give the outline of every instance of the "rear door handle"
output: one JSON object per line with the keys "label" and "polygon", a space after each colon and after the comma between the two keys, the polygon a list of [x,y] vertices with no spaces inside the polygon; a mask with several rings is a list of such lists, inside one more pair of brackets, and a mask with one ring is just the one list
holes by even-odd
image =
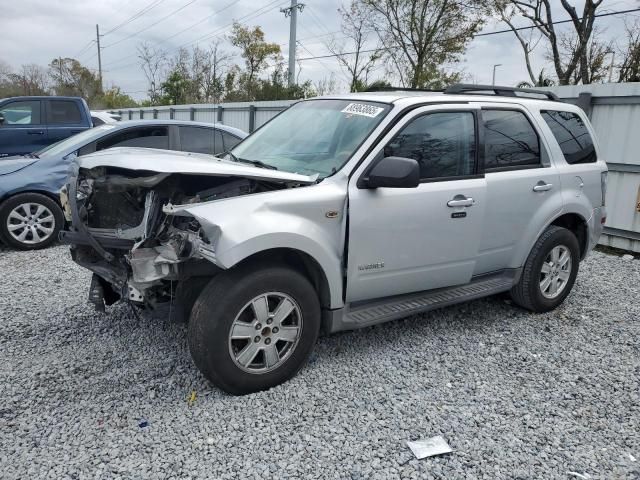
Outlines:
{"label": "rear door handle", "polygon": [[26,133],[29,135],[44,135],[44,131],[30,131]]}
{"label": "rear door handle", "polygon": [[458,195],[451,200],[447,202],[447,206],[450,207],[470,207],[474,205],[475,201],[470,197],[465,197],[461,195]]}
{"label": "rear door handle", "polygon": [[546,183],[542,181],[538,182],[533,188],[534,193],[535,192],[539,192],[548,191],[552,189],[553,185],[549,183]]}

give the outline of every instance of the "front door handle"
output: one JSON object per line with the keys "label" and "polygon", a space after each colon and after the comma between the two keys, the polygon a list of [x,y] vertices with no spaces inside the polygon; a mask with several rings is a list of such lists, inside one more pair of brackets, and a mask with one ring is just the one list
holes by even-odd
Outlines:
{"label": "front door handle", "polygon": [[549,183],[545,183],[544,181],[540,181],[533,187],[533,191],[536,192],[550,191],[553,186],[553,185]]}
{"label": "front door handle", "polygon": [[44,131],[30,131],[26,133],[29,135],[44,135]]}
{"label": "front door handle", "polygon": [[453,199],[447,202],[447,206],[450,207],[470,207],[474,205],[475,201],[470,197],[466,197],[462,195],[455,195],[457,196]]}

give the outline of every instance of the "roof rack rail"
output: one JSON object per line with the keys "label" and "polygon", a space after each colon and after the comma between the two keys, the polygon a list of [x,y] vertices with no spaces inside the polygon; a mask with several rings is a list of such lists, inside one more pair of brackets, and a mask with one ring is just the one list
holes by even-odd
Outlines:
{"label": "roof rack rail", "polygon": [[403,87],[385,86],[374,86],[364,91],[366,92],[382,92],[405,91],[428,92],[434,92],[441,93],[444,91],[441,89],[423,89]]}
{"label": "roof rack rail", "polygon": [[[487,94],[487,92],[494,92],[489,94],[500,96],[518,97],[517,93],[523,93],[544,96],[546,100],[561,101],[554,93],[549,91],[526,88],[507,87],[503,86],[466,84],[454,84],[444,90],[444,94]],[[536,99],[533,97],[525,97],[530,98]]]}

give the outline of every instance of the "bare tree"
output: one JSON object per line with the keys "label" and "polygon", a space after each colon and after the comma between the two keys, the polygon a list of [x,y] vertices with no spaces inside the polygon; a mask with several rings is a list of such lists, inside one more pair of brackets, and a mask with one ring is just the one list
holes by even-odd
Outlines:
{"label": "bare tree", "polygon": [[371,21],[371,27],[377,30],[385,46],[385,57],[397,73],[403,85],[414,88],[429,87],[439,87],[451,81],[452,77],[445,72],[445,67],[459,62],[468,42],[484,21],[483,11],[480,7],[484,2],[472,0],[360,0],[369,13]]}
{"label": "bare tree", "polygon": [[233,56],[225,52],[220,47],[220,42],[218,41],[211,44],[207,51],[202,51],[201,68],[201,75],[199,78],[199,84],[204,100],[208,102],[217,103],[221,102],[224,92],[224,80],[229,69],[230,61]]}
{"label": "bare tree", "polygon": [[[532,27],[543,36],[549,47],[549,58],[552,62],[560,85],[564,85],[581,82],[590,83],[594,65],[590,65],[590,60],[596,62],[600,61],[603,45],[593,44],[594,26],[598,9],[604,0],[585,0],[582,14],[578,14],[577,9],[566,0],[559,0],[563,9],[570,17],[572,29],[569,34],[562,34],[557,31],[554,23],[553,10],[551,0],[498,0],[497,5],[503,19],[509,19],[516,15],[520,15],[526,18]],[[505,20],[520,42],[524,51],[530,77],[534,81],[530,64],[530,54],[532,50],[529,44],[523,41],[523,36],[510,21]]]}
{"label": "bare tree", "polygon": [[640,22],[636,21],[634,23],[626,25],[626,39],[624,47],[618,47],[616,54],[621,60],[618,66],[618,82],[640,82]]}
{"label": "bare tree", "polygon": [[[353,0],[349,8],[342,7],[338,9],[342,17],[341,30],[343,36],[347,41],[338,41],[334,36],[326,43],[326,47],[336,58],[349,83],[351,92],[356,92],[363,89],[368,82],[369,75],[382,56],[383,52],[379,39],[369,27],[370,22],[366,10],[359,0]],[[375,48],[366,47],[370,38],[376,39]]]}
{"label": "bare tree", "polygon": [[328,77],[324,77],[320,80],[313,83],[313,87],[317,95],[319,96],[337,93],[337,82],[333,71]]}
{"label": "bare tree", "polygon": [[161,86],[166,77],[168,64],[166,51],[152,46],[145,42],[138,45],[137,49],[141,67],[149,84],[148,94],[152,104],[156,104],[160,99],[162,94],[162,90]]}
{"label": "bare tree", "polygon": [[26,65],[22,65],[20,73],[16,76],[16,78],[22,86],[24,96],[25,95],[43,95],[48,93],[50,85],[48,71],[40,65],[34,64],[28,64]]}

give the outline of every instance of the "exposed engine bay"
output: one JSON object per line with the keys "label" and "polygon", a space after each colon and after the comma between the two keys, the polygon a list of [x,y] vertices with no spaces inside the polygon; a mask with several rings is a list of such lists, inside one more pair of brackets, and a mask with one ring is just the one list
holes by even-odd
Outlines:
{"label": "exposed engine bay", "polygon": [[99,310],[124,298],[135,305],[156,309],[170,307],[176,297],[180,300],[181,291],[193,291],[193,284],[186,288],[187,283],[209,278],[221,270],[214,263],[213,240],[196,218],[183,212],[174,211],[172,207],[211,202],[228,198],[297,187],[299,183],[284,180],[174,173],[162,173],[113,167],[82,169],[70,178],[61,195],[65,213],[74,228],[61,234],[61,240],[72,245],[72,257],[77,263],[94,272],[89,298]]}

